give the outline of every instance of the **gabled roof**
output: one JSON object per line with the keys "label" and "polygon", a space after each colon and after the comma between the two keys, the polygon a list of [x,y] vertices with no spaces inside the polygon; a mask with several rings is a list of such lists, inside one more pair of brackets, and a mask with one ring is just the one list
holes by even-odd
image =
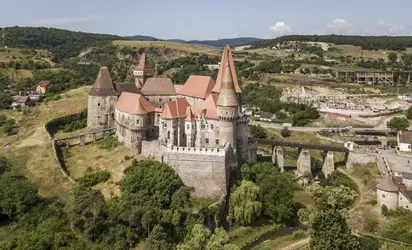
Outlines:
{"label": "gabled roof", "polygon": [[273,113],[267,112],[261,112],[260,114],[260,118],[268,119],[272,119],[275,115]]}
{"label": "gabled roof", "polygon": [[180,85],[176,84],[174,86],[176,93],[177,94],[179,94],[184,85]]}
{"label": "gabled roof", "polygon": [[38,85],[38,86],[43,87],[49,87],[47,86],[51,83],[49,82],[51,81],[43,80],[39,82]]}
{"label": "gabled roof", "polygon": [[398,188],[393,181],[391,176],[387,175],[386,175],[377,186],[378,189],[389,192],[396,192],[400,190]]}
{"label": "gabled roof", "polygon": [[223,70],[223,76],[221,82],[221,86],[217,101],[217,105],[219,106],[230,107],[234,107],[239,106],[239,103],[235,89],[231,70],[230,67],[230,63],[228,62],[227,61]]}
{"label": "gabled roof", "polygon": [[197,115],[204,116],[209,119],[217,119],[217,107],[216,103],[217,103],[218,94],[217,93],[213,93],[209,95],[204,102],[197,106],[193,109],[194,114]]}
{"label": "gabled roof", "polygon": [[167,119],[186,118],[187,108],[189,107],[190,109],[190,105],[185,98],[177,98],[177,99],[173,101],[169,101],[164,107],[163,111],[160,118]]}
{"label": "gabled roof", "polygon": [[153,66],[152,68],[150,65],[149,66],[146,59],[146,55],[147,54],[143,53],[140,58],[139,64],[134,68],[137,70],[153,70]]}
{"label": "gabled roof", "polygon": [[135,115],[143,115],[147,114],[151,112],[154,112],[155,108],[151,105],[149,101],[147,101],[143,95],[125,92],[123,92],[120,96],[116,104],[116,109],[122,112],[123,112]]}
{"label": "gabled roof", "polygon": [[118,94],[115,89],[108,69],[105,65],[103,68],[102,66],[98,74],[95,82],[92,88],[89,93],[90,96],[117,96]]}
{"label": "gabled roof", "polygon": [[151,96],[155,95],[166,96],[175,96],[176,94],[175,88],[170,78],[148,78],[145,83],[141,90],[141,91],[145,96],[147,95]]}
{"label": "gabled roof", "polygon": [[179,90],[178,94],[185,96],[197,98],[204,99],[211,93],[213,88],[215,85],[215,81],[209,76],[208,76],[191,75],[183,86],[182,89]]}
{"label": "gabled roof", "polygon": [[29,96],[14,96],[13,98],[14,102],[19,103],[27,103],[29,99]]}
{"label": "gabled roof", "polygon": [[116,92],[120,95],[124,92],[134,93],[136,94],[140,94],[140,90],[136,87],[135,83],[117,83],[115,84],[116,90]]}
{"label": "gabled roof", "polygon": [[195,119],[195,117],[191,109],[191,107],[187,107],[186,110],[186,114],[185,121],[194,121]]}
{"label": "gabled roof", "polygon": [[399,143],[412,144],[412,131],[399,131],[398,134],[399,139]]}
{"label": "gabled roof", "polygon": [[229,47],[225,47],[223,53],[219,70],[215,85],[212,91],[216,93],[219,93],[221,88],[223,73],[226,63],[229,62],[229,64],[233,81],[235,88],[236,93],[240,93],[242,92],[239,86],[235,68],[233,59],[231,51]]}

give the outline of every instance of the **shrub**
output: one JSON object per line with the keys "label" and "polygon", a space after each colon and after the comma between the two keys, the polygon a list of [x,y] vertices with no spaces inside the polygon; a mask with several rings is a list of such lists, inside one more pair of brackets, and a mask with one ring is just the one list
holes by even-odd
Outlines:
{"label": "shrub", "polygon": [[281,136],[285,138],[290,136],[291,134],[291,133],[288,128],[289,127],[284,127],[281,131]]}
{"label": "shrub", "polygon": [[249,129],[251,137],[256,138],[260,138],[264,139],[267,138],[267,133],[265,129],[259,125],[257,126],[252,125],[251,127],[250,125],[250,131]]}
{"label": "shrub", "polygon": [[338,187],[342,185],[348,187],[353,190],[359,193],[358,187],[356,183],[351,179],[349,177],[342,173],[338,172],[335,171],[335,172],[328,176],[328,177],[325,184],[329,186],[331,186]]}
{"label": "shrub", "polygon": [[85,128],[87,125],[87,109],[84,109],[82,112],[75,114],[65,116],[56,118],[46,123],[46,128],[48,132],[52,135],[56,133],[61,130],[65,132],[71,132],[80,129]]}
{"label": "shrub", "polygon": [[78,179],[77,178],[77,182],[81,185],[85,187],[91,187],[98,184],[98,183],[105,182],[110,178],[110,173],[107,171],[100,171],[93,173],[87,173],[91,171],[86,171],[86,175],[85,176]]}
{"label": "shrub", "polygon": [[368,232],[374,232],[376,231],[379,224],[378,220],[374,217],[366,217],[363,225],[363,229]]}
{"label": "shrub", "polygon": [[105,149],[109,150],[117,147],[118,145],[119,147],[119,143],[116,137],[106,137],[98,143],[100,149]]}
{"label": "shrub", "polygon": [[132,158],[128,155],[125,155],[124,158],[124,160],[128,161],[129,160]]}

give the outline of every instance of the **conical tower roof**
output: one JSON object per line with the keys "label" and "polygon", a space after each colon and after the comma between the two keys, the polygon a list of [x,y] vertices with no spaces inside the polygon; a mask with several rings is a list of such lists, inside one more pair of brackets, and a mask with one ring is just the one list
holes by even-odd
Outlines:
{"label": "conical tower roof", "polygon": [[139,63],[136,67],[135,69],[138,70],[152,70],[153,68],[149,65],[148,64],[146,59],[146,55],[144,52],[141,56]]}
{"label": "conical tower roof", "polygon": [[222,82],[223,74],[227,61],[229,64],[232,75],[234,85],[236,93],[240,93],[242,92],[239,86],[233,59],[231,51],[231,50],[228,46],[224,48],[218,73],[216,80],[216,84],[212,90],[212,92],[219,93],[220,91]]}
{"label": "conical tower roof", "polygon": [[100,70],[98,74],[95,82],[92,88],[89,93],[90,96],[117,96],[118,94],[116,91],[111,78],[110,73],[107,67],[103,66]]}
{"label": "conical tower roof", "polygon": [[217,102],[217,106],[221,106],[232,107],[239,106],[239,102],[236,93],[233,80],[232,73],[231,71],[229,62],[226,62],[225,69],[224,67],[221,86],[218,97]]}
{"label": "conical tower roof", "polygon": [[377,186],[378,189],[389,192],[396,192],[400,190],[398,188],[392,180],[392,177],[388,175],[386,175]]}

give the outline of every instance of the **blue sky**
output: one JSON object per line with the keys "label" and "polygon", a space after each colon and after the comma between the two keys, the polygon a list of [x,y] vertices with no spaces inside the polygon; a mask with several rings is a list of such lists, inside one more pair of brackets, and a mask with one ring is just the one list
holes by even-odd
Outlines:
{"label": "blue sky", "polygon": [[246,36],[269,38],[287,34],[329,34],[333,33],[344,34],[379,35],[412,35],[412,1],[402,0],[347,0],[343,1],[323,0],[286,0],[282,1],[274,0],[256,0],[252,1],[240,0],[208,0],[204,1],[194,0],[98,0],[72,0],[68,1],[52,0],[0,0],[0,27],[13,26],[40,26],[61,28],[79,31],[125,35],[151,35],[159,38],[202,39],[232,38]]}

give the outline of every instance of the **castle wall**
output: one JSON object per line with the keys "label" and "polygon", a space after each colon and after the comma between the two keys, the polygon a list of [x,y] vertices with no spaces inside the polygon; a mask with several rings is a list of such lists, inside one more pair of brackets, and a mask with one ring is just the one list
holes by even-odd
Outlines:
{"label": "castle wall", "polygon": [[88,109],[87,122],[87,126],[89,130],[100,130],[115,127],[115,123],[114,114],[115,112],[114,108],[117,101],[117,96],[109,96],[105,97],[97,96],[88,96]]}
{"label": "castle wall", "polygon": [[219,124],[218,120],[210,119],[197,119],[196,122],[196,147],[203,148],[215,148],[219,147],[220,143],[219,138]]}
{"label": "castle wall", "polygon": [[164,107],[164,106],[167,102],[172,101],[176,99],[176,96],[163,96],[157,95],[159,96],[152,95],[154,96],[145,95],[145,97],[153,106],[158,107]]}
{"label": "castle wall", "polygon": [[151,141],[143,140],[142,143],[142,149],[141,154],[144,156],[149,157],[153,157],[160,161],[162,161],[161,159],[162,153],[159,141],[155,140]]}
{"label": "castle wall", "polygon": [[172,166],[182,180],[185,185],[192,187],[195,189],[192,195],[196,197],[220,197],[226,194],[229,179],[230,167],[235,165],[229,154],[227,153],[227,149],[223,150],[211,149],[205,149],[181,147],[169,147],[164,154],[164,161]]}
{"label": "castle wall", "polygon": [[380,208],[384,205],[389,209],[394,209],[397,207],[398,203],[398,192],[389,192],[378,189],[377,190],[377,199],[379,208]]}
{"label": "castle wall", "polygon": [[403,178],[402,181],[403,184],[409,189],[411,189],[412,187],[412,180],[410,179]]}
{"label": "castle wall", "polygon": [[408,198],[404,196],[402,192],[399,192],[398,199],[398,206],[401,207],[406,208],[404,209],[412,210],[412,203],[407,199]]}
{"label": "castle wall", "polygon": [[198,98],[186,96],[180,95],[177,96],[180,98],[185,98],[192,107],[197,106],[204,102],[205,99]]}
{"label": "castle wall", "polygon": [[124,146],[132,151],[133,153],[140,154],[142,149],[142,140],[146,139],[146,129],[148,125],[149,120],[147,115],[133,115],[128,113],[122,112],[116,109],[115,111],[116,125],[116,133],[119,142],[123,143]]}

